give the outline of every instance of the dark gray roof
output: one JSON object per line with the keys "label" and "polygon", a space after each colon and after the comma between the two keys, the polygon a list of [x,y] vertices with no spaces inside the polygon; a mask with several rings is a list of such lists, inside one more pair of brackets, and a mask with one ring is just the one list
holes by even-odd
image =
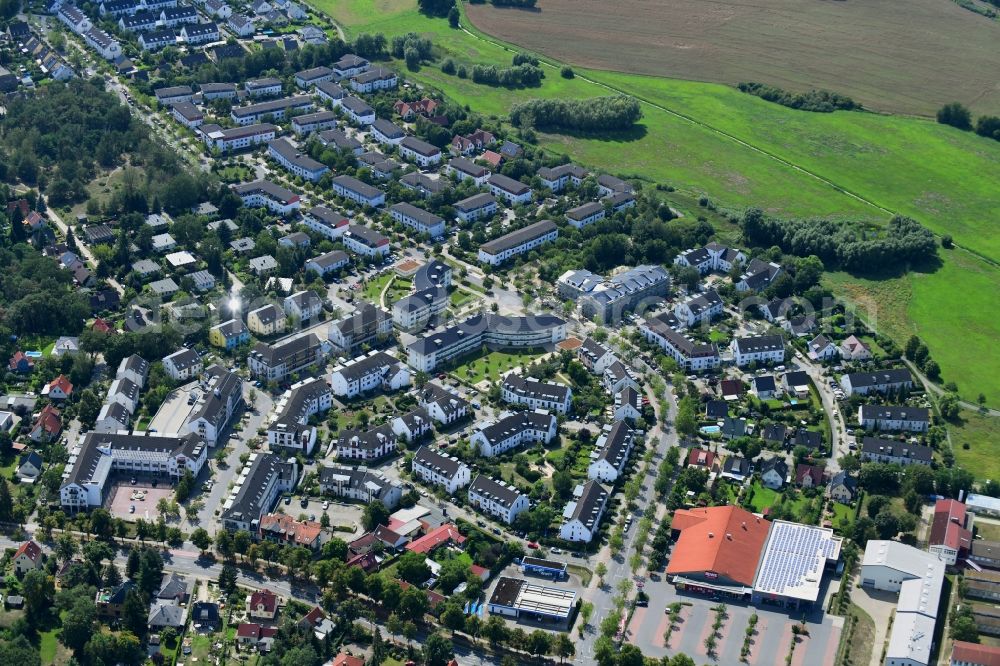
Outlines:
{"label": "dark gray roof", "polygon": [[862,454],[866,454],[913,459],[926,462],[930,462],[933,458],[933,449],[927,446],[874,437],[863,437],[861,450]]}
{"label": "dark gray roof", "polygon": [[781,335],[765,335],[763,336],[757,336],[740,338],[736,338],[736,345],[738,350],[743,354],[774,351],[784,348],[784,343]]}
{"label": "dark gray roof", "polygon": [[97,447],[106,447],[111,450],[118,449],[167,453],[172,456],[181,455],[191,458],[200,458],[202,449],[207,445],[197,435],[189,434],[182,437],[150,434],[118,434],[90,432],[86,434],[79,453],[74,462],[72,457],[67,464],[68,472],[64,475],[63,485],[77,483],[82,484],[91,481],[98,470],[98,464],[104,455]]}
{"label": "dark gray roof", "polygon": [[292,357],[310,347],[319,348],[321,343],[315,334],[311,333],[272,345],[257,342],[251,353],[260,357],[263,363],[271,367],[279,365],[287,358]]}
{"label": "dark gray roof", "polygon": [[521,245],[557,230],[556,224],[551,220],[542,220],[483,244],[480,249],[490,254],[498,254],[504,251]]}
{"label": "dark gray roof", "polygon": [[384,373],[392,368],[400,365],[400,361],[384,352],[379,351],[357,359],[333,369],[334,374],[339,373],[349,382],[353,382],[377,372]]}
{"label": "dark gray roof", "polygon": [[207,388],[199,399],[195,408],[189,416],[189,421],[204,419],[218,428],[222,426],[227,416],[231,414],[229,406],[239,404],[243,399],[243,383],[240,376],[218,365],[212,365],[204,371],[207,376]]}
{"label": "dark gray roof", "polygon": [[461,212],[467,212],[483,208],[491,204],[496,205],[496,200],[492,195],[485,193],[480,193],[459,201],[454,204],[455,209]]}
{"label": "dark gray roof", "polygon": [[258,116],[281,110],[285,110],[293,108],[299,108],[310,107],[314,104],[312,98],[304,95],[285,98],[257,103],[246,106],[233,108],[232,113],[235,118]]}
{"label": "dark gray roof", "polygon": [[929,409],[916,407],[902,406],[874,405],[862,405],[860,412],[861,420],[873,419],[886,420],[896,420],[919,421],[929,422],[930,418],[930,414]]}
{"label": "dark gray roof", "polygon": [[386,423],[364,431],[349,429],[342,429],[334,441],[338,448],[347,447],[369,451],[376,449],[385,442],[396,442],[396,435],[392,430],[390,424]]}
{"label": "dark gray roof", "polygon": [[502,174],[494,174],[489,177],[488,183],[514,195],[520,195],[530,191],[530,187],[519,181]]}
{"label": "dark gray roof", "polygon": [[387,244],[390,240],[380,233],[363,225],[356,225],[352,224],[348,228],[346,235],[357,240],[366,246],[374,248]]}
{"label": "dark gray roof", "polygon": [[511,508],[518,499],[523,496],[516,488],[494,480],[486,475],[478,474],[469,487],[469,493],[475,493],[488,498],[506,508]]}
{"label": "dark gray roof", "polygon": [[377,118],[372,125],[372,129],[390,139],[401,138],[405,136],[404,130],[388,120],[381,118]]}
{"label": "dark gray roof", "polygon": [[443,222],[443,218],[416,206],[406,202],[394,204],[390,207],[390,211],[395,211],[406,217],[413,219],[422,224],[429,226],[433,226]]}
{"label": "dark gray roof", "polygon": [[[611,427],[604,430],[599,438],[596,446],[600,447],[597,452],[597,461],[605,460],[617,469],[621,468],[625,461],[627,451],[631,448],[631,444],[634,437],[634,431],[627,426],[623,421],[617,421]],[[600,438],[604,438],[603,444]]]}
{"label": "dark gray roof", "polygon": [[453,478],[463,466],[463,463],[455,458],[447,456],[435,449],[426,446],[422,446],[415,452],[413,461],[423,466],[436,470],[444,476],[448,478]]}
{"label": "dark gray roof", "polygon": [[290,390],[285,400],[283,408],[278,412],[269,428],[283,428],[294,431],[296,425],[305,425],[308,421],[308,414],[313,403],[317,403],[322,395],[331,392],[325,381],[319,378],[312,378],[304,381]]}
{"label": "dark gray roof", "polygon": [[526,378],[512,372],[505,377],[502,383],[502,388],[511,391],[520,397],[557,402],[564,402],[570,391],[569,387],[559,384],[540,381],[530,377]]}
{"label": "dark gray roof", "polygon": [[507,440],[517,433],[532,430],[547,431],[555,421],[555,416],[543,411],[524,411],[511,414],[501,418],[495,422],[482,428],[480,431],[489,443],[493,444]]}
{"label": "dark gray roof", "polygon": [[882,370],[871,372],[852,373],[847,375],[852,388],[859,388],[876,386],[888,384],[895,384],[912,382],[912,376],[908,368],[896,368],[894,369]]}
{"label": "dark gray roof", "polygon": [[333,183],[357,194],[364,198],[368,199],[375,198],[383,192],[377,188],[367,184],[351,176],[341,175],[333,178]]}
{"label": "dark gray roof", "polygon": [[411,136],[407,136],[400,142],[400,147],[408,149],[422,156],[429,157],[440,154],[440,149],[427,142]]}
{"label": "dark gray roof", "polygon": [[269,453],[258,453],[246,475],[246,479],[237,493],[230,508],[224,511],[223,518],[247,523],[258,520],[273,507],[266,505],[266,490],[270,487],[272,478],[276,476],[287,479],[293,479],[296,474],[295,465],[284,461],[277,456]]}
{"label": "dark gray roof", "polygon": [[445,275],[452,272],[451,266],[441,261],[434,259],[422,265],[415,274],[413,280],[414,288],[418,290],[424,290],[443,286]]}
{"label": "dark gray roof", "polygon": [[475,315],[455,325],[429,332],[409,345],[408,349],[421,354],[425,354],[448,347],[462,339],[483,334],[490,331],[511,332],[522,330],[539,330],[565,324],[565,321],[553,315],[541,314],[524,317],[509,317],[489,313]]}
{"label": "dark gray roof", "polygon": [[181,370],[197,365],[201,363],[201,357],[194,349],[183,348],[167,356],[164,360],[169,359],[174,366]]}
{"label": "dark gray roof", "polygon": [[449,166],[457,170],[467,174],[473,177],[478,178],[485,176],[488,170],[485,168],[464,157],[457,157],[449,161]]}
{"label": "dark gray roof", "polygon": [[596,481],[592,480],[584,484],[581,495],[576,500],[576,504],[570,518],[580,520],[588,530],[596,530],[599,516],[603,513],[603,508],[609,496],[609,491]]}

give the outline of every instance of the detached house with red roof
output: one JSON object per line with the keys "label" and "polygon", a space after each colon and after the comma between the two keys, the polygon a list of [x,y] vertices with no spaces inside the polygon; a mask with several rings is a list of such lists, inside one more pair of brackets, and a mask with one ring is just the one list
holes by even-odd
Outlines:
{"label": "detached house with red roof", "polygon": [[711,471],[716,467],[717,461],[717,455],[714,453],[705,449],[696,448],[689,451],[688,462],[688,466],[695,467],[703,467]]}
{"label": "detached house with red roof", "polygon": [[15,352],[9,360],[8,367],[10,372],[22,374],[30,373],[34,368],[34,361],[20,350]]}
{"label": "detached house with red roof", "polygon": [[47,404],[39,414],[29,434],[32,441],[37,442],[50,442],[57,438],[61,432],[61,412],[51,404]]}
{"label": "detached house with red roof", "polygon": [[972,514],[967,514],[965,504],[952,499],[939,499],[936,503],[929,541],[928,551],[937,554],[941,560],[950,566],[954,566],[958,559],[963,559],[968,555],[972,542]]}
{"label": "detached house with red roof", "polygon": [[279,603],[278,596],[269,590],[260,590],[252,593],[249,598],[248,603],[248,611],[251,618],[256,619],[273,620],[277,614]]}
{"label": "detached house with red roof", "polygon": [[822,487],[823,483],[825,471],[823,467],[814,465],[798,464],[796,468],[796,483],[804,488]]}
{"label": "detached house with red roof", "polygon": [[962,641],[954,641],[949,666],[1000,666],[1000,647],[990,646]]}
{"label": "detached house with red roof", "polygon": [[24,576],[27,572],[38,569],[44,565],[44,557],[40,546],[32,540],[28,540],[22,544],[15,553],[13,559],[14,573],[19,577]]}
{"label": "detached house with red roof", "polygon": [[60,374],[57,378],[53,380],[42,389],[42,395],[52,400],[63,400],[67,399],[72,395],[73,389],[73,385],[65,375]]}

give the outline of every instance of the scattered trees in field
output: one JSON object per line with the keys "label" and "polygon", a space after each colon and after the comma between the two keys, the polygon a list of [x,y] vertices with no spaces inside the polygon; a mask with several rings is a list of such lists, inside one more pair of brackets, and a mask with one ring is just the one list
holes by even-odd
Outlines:
{"label": "scattered trees in field", "polygon": [[834,92],[823,90],[814,90],[804,93],[796,93],[784,90],[780,88],[756,82],[740,82],[737,87],[741,91],[790,108],[807,111],[828,113],[838,110],[860,110],[862,106],[849,97]]}
{"label": "scattered trees in field", "polygon": [[510,113],[511,123],[518,127],[533,127],[541,129],[561,129],[587,132],[624,130],[628,129],[642,118],[642,112],[638,101],[628,96],[620,95],[579,100],[547,99],[536,99],[514,105]]}
{"label": "scattered trees in field", "polygon": [[494,65],[484,65],[478,64],[473,66],[471,77],[474,82],[479,84],[511,88],[530,87],[540,86],[545,73],[538,66],[527,64],[516,65],[508,68],[499,68]]}
{"label": "scattered trees in field", "polygon": [[1000,141],[1000,116],[980,116],[973,125],[971,111],[959,102],[954,102],[944,105],[937,113],[937,122],[948,125],[964,131],[974,131],[978,135]]}

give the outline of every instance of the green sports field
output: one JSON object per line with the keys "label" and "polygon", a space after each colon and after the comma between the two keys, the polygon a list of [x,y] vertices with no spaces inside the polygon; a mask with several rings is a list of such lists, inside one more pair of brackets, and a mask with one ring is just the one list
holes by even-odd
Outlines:
{"label": "green sports field", "polygon": [[[576,68],[577,77],[568,81],[559,75],[559,63],[548,62],[542,87],[520,90],[486,87],[442,73],[437,65],[427,65],[406,76],[484,114],[503,116],[514,102],[537,97],[587,98],[622,91],[642,99],[644,118],[635,131],[616,136],[591,137],[542,134],[540,144],[579,162],[622,175],[670,184],[683,196],[705,195],[720,206],[737,210],[753,204],[777,215],[835,217],[884,223],[894,211],[914,217],[939,234],[948,234],[969,251],[945,252],[940,270],[877,281],[835,274],[828,281],[841,296],[878,302],[878,326],[899,340],[915,331],[926,340],[946,379],[956,381],[963,396],[972,399],[982,390],[992,405],[1000,405],[1000,359],[992,342],[1000,337],[1000,319],[994,315],[993,299],[1000,286],[1000,237],[993,232],[993,221],[1000,218],[1000,198],[996,194],[996,174],[1000,172],[1000,144],[923,119],[852,112],[825,114],[794,111],[719,85]],[[452,30],[445,21],[419,15],[412,0],[309,0],[315,7],[330,14],[350,37],[363,32],[380,32],[388,36],[414,31],[432,37],[441,58],[451,57],[458,63],[509,63],[512,49],[463,22],[468,29]]]}

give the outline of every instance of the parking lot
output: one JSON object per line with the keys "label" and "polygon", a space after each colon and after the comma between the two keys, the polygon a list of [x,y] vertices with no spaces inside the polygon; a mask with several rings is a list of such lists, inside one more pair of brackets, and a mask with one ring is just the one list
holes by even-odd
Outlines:
{"label": "parking lot", "polygon": [[[155,488],[148,482],[140,482],[133,486],[127,479],[116,484],[109,497],[108,511],[115,517],[133,521],[139,518],[146,520],[155,520],[157,516],[156,505],[161,498],[165,498],[169,501],[173,496],[173,489],[168,481],[159,482]],[[142,493],[142,496],[132,497],[136,492]],[[135,508],[134,512],[130,511],[133,504]]]}
{"label": "parking lot", "polygon": [[[274,511],[281,510],[286,514],[295,518],[305,515],[307,519],[314,515],[316,521],[320,521],[322,514],[326,513],[330,519],[330,525],[354,529],[354,536],[360,536],[363,531],[362,522],[362,517],[364,506],[359,504],[347,504],[328,499],[329,506],[324,512],[322,499],[312,499],[308,500],[305,507],[302,506],[300,497],[296,496],[287,504],[283,498],[276,507]],[[338,532],[337,536],[349,542],[353,538],[348,532]]]}
{"label": "parking lot", "polygon": [[[704,643],[712,632],[716,615],[712,608],[723,602],[694,594],[680,593],[666,581],[646,584],[650,596],[649,607],[637,607],[627,630],[626,641],[638,645],[645,655],[655,657],[685,653],[699,662],[715,661],[720,664],[740,664],[740,654],[750,615],[757,614],[756,634],[751,639],[748,663],[761,666],[784,663],[794,636],[793,628],[802,618],[802,611],[785,611],[741,603],[727,602],[727,617],[720,630],[713,656],[709,655]],[[833,664],[841,633],[842,619],[816,610],[805,614],[808,636],[803,636],[795,648],[791,665]],[[683,602],[679,618],[667,644],[664,639],[669,623],[666,608],[675,601]]]}

